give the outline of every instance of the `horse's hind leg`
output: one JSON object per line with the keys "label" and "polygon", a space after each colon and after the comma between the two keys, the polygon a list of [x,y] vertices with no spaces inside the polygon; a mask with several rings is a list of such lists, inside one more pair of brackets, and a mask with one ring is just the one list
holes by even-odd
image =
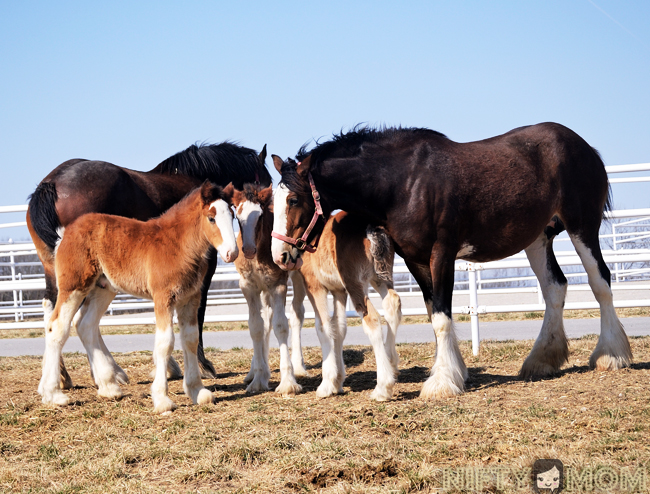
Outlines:
{"label": "horse's hind leg", "polygon": [[62,349],[69,335],[70,327],[74,316],[84,298],[84,294],[78,291],[61,294],[53,312],[46,324],[45,335],[45,350],[43,358],[43,366],[42,377],[39,384],[38,391],[42,398],[43,403],[50,404],[65,405],[69,404],[69,398],[60,390],[60,362]]}
{"label": "horse's hind leg", "polygon": [[304,300],[306,293],[303,279],[300,273],[294,271],[291,277],[293,288],[293,298],[290,310],[290,317],[289,322],[291,334],[291,359],[295,377],[304,377],[309,375],[306,369],[302,350],[301,337],[301,332],[304,321]]}
{"label": "horse's hind leg", "polygon": [[396,375],[399,371],[399,357],[396,348],[396,337],[397,329],[401,322],[402,315],[401,310],[401,299],[395,290],[384,282],[373,282],[373,286],[382,298],[382,304],[384,311],[387,324],[387,332],[385,342],[385,347]]}
{"label": "horse's hind leg", "polygon": [[[213,365],[205,356],[202,336],[206,309],[207,305],[207,298],[212,279],[217,266],[218,255],[216,249],[210,248],[208,255],[208,268],[202,284],[200,303],[197,314],[199,335],[197,356],[203,379],[204,378],[216,379],[216,371]],[[181,377],[180,370],[177,363],[172,359],[169,361],[175,363],[179,371],[178,377]]]}
{"label": "horse's hind leg", "polygon": [[396,380],[395,375],[395,371],[384,344],[381,319],[379,314],[369,299],[363,285],[358,281],[351,279],[346,279],[346,273],[341,272],[341,275],[356,310],[362,319],[362,326],[371,343],[375,355],[377,370],[377,384],[371,395],[371,399],[378,401],[386,401],[391,399],[393,394],[393,390]]}
{"label": "horse's hind leg", "polygon": [[87,296],[80,309],[74,319],[74,324],[85,348],[91,369],[93,378],[98,388],[98,396],[113,399],[121,398],[123,394],[119,384],[124,384],[128,382],[128,377],[115,361],[103,342],[99,329],[99,322],[116,294],[110,290],[102,288],[94,288]]}
{"label": "horse's hind leg", "polygon": [[563,310],[567,289],[567,281],[558,264],[552,249],[553,237],[548,239],[545,233],[542,233],[535,242],[525,250],[532,269],[539,281],[546,306],[541,331],[529,355],[524,362],[519,373],[520,377],[527,379],[537,376],[546,376],[557,372],[568,359],[569,351],[563,324]]}
{"label": "horse's hind leg", "polygon": [[211,392],[204,387],[201,378],[198,361],[197,353],[199,338],[197,315],[197,310],[199,297],[182,306],[177,306],[177,311],[181,342],[183,350],[185,368],[183,386],[186,395],[191,399],[194,404],[208,404],[212,403],[213,396]]}
{"label": "horse's hind leg", "polygon": [[334,341],[334,350],[337,360],[337,369],[338,371],[336,383],[339,393],[343,394],[343,383],[346,377],[345,366],[343,356],[343,345],[347,332],[347,316],[346,312],[347,294],[346,290],[341,290],[332,292],[334,300],[334,316],[332,320],[333,327],[336,331]]}
{"label": "horse's hind leg", "polygon": [[597,345],[592,354],[589,363],[590,367],[599,370],[616,370],[630,365],[633,358],[628,338],[614,308],[611,287],[611,273],[603,259],[598,240],[597,234],[588,236],[569,232],[570,237],[587,273],[590,286],[600,306],[601,316],[601,331]]}

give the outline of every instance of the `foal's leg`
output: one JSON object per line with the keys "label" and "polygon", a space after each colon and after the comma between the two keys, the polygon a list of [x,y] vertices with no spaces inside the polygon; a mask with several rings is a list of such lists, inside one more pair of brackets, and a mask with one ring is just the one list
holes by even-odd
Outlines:
{"label": "foal's leg", "polygon": [[415,278],[422,290],[426,306],[429,312],[436,339],[436,354],[430,377],[423,386],[420,396],[425,399],[438,399],[460,394],[464,391],[464,383],[468,376],[468,372],[460,352],[451,313],[451,303],[454,279],[454,263],[456,252],[441,244],[435,244],[432,253],[431,261],[428,269],[424,266],[407,262],[407,266]]}
{"label": "foal's leg", "polygon": [[287,287],[286,283],[282,283],[272,288],[271,296],[273,305],[272,310],[272,325],[279,344],[280,352],[280,368],[281,380],[279,385],[275,391],[283,396],[291,396],[302,391],[302,387],[296,382],[288,346],[289,327],[285,312]]}
{"label": "foal's leg", "polygon": [[346,312],[347,294],[346,290],[332,291],[334,302],[334,316],[332,322],[332,327],[336,329],[334,341],[334,350],[337,360],[337,379],[336,381],[338,393],[344,393],[343,384],[346,377],[345,366],[343,356],[343,345],[347,332],[347,316]]}
{"label": "foal's leg", "polygon": [[84,298],[85,294],[79,291],[60,294],[56,307],[46,325],[45,334],[45,350],[43,360],[43,368],[42,377],[39,384],[38,391],[42,398],[43,403],[50,404],[65,405],[69,404],[69,397],[60,390],[60,365],[62,349],[68,337],[72,320],[75,314]]}
{"label": "foal's leg", "polygon": [[93,378],[98,388],[98,396],[112,399],[121,398],[123,394],[119,384],[124,384],[128,382],[128,377],[115,361],[103,342],[99,329],[100,320],[116,294],[108,289],[94,288],[88,295],[74,319],[74,323],[78,334],[85,348],[91,369]]}
{"label": "foal's leg", "polygon": [[151,388],[151,393],[154,406],[154,412],[159,413],[165,413],[173,410],[177,407],[168,396],[167,366],[173,350],[174,344],[173,321],[173,309],[169,297],[156,297],[154,300],[154,308],[156,320],[156,326],[154,356],[154,360],[156,364],[155,375]]}
{"label": "foal's leg", "polygon": [[185,368],[183,386],[186,395],[191,399],[194,404],[207,404],[212,403],[213,396],[211,392],[204,387],[201,378],[197,355],[199,336],[197,317],[197,309],[201,298],[198,297],[185,304],[177,307],[177,311],[180,335],[183,351]]}
{"label": "foal's leg", "polygon": [[387,352],[384,344],[382,327],[380,315],[368,298],[366,289],[358,280],[346,279],[345,273],[340,273],[343,279],[347,290],[357,311],[362,319],[362,324],[364,331],[369,338],[375,355],[377,370],[377,385],[370,397],[374,400],[379,401],[386,401],[391,399],[393,394],[393,389],[396,381],[395,376],[395,371]]}
{"label": "foal's leg", "polygon": [[614,308],[611,287],[611,273],[603,259],[598,240],[597,233],[591,236],[568,233],[583,264],[587,273],[590,286],[600,306],[601,316],[601,330],[598,342],[590,358],[589,366],[598,370],[617,370],[630,365],[633,359],[628,338]]}
{"label": "foal's leg", "polygon": [[246,390],[247,393],[255,393],[269,390],[268,384],[270,377],[270,371],[267,360],[265,357],[265,326],[262,314],[263,309],[260,290],[254,286],[243,284],[239,286],[248,304],[249,314],[248,325],[253,344],[254,353],[251,368],[252,378]]}
{"label": "foal's leg", "polygon": [[396,348],[396,337],[397,329],[401,321],[402,316],[401,309],[401,299],[395,290],[384,282],[378,282],[374,281],[373,286],[382,298],[382,305],[385,312],[385,317],[387,324],[387,333],[385,341],[385,347],[396,376],[399,371],[399,357]]}
{"label": "foal's leg", "polygon": [[567,281],[558,264],[552,249],[553,238],[547,239],[546,233],[542,233],[535,242],[525,250],[531,266],[540,283],[546,306],[542,328],[531,352],[524,362],[519,373],[520,377],[527,379],[537,376],[544,376],[556,373],[568,359],[569,351],[563,323],[563,310],[567,289]]}
{"label": "foal's leg", "polygon": [[289,322],[291,334],[291,359],[295,377],[304,377],[309,375],[306,369],[303,356],[301,341],[301,332],[304,321],[304,300],[306,292],[302,275],[298,272],[293,272],[291,277],[293,288],[293,298],[290,310],[290,317]]}
{"label": "foal's leg", "polygon": [[313,287],[308,287],[308,295],[311,303],[315,311],[316,319],[316,332],[321,345],[322,357],[322,381],[317,389],[316,394],[318,397],[323,398],[339,393],[338,378],[340,374],[338,367],[338,360],[335,349],[335,333],[337,329],[332,327],[332,322],[329,313],[327,298],[328,291],[322,286],[318,285]]}

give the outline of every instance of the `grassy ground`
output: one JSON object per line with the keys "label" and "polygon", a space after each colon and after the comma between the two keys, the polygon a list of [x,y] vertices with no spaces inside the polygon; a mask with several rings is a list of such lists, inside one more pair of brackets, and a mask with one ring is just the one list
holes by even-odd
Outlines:
{"label": "grassy ground", "polygon": [[[532,320],[542,320],[545,312],[522,312],[483,314],[479,316],[481,322]],[[129,326],[101,326],[101,334],[153,334],[155,330],[154,325],[133,325]],[[226,322],[222,323],[206,323],[204,331],[223,331],[248,330],[248,324],[244,322]],[[9,338],[32,338],[43,337],[43,331],[32,329],[28,330],[20,329],[16,330],[0,330],[0,339]],[[620,318],[633,317],[650,317],[650,308],[646,307],[626,308],[616,309]],[[568,319],[600,318],[600,310],[565,310],[564,317]],[[428,323],[428,318],[424,316],[405,316],[401,324],[417,324]],[[459,314],[454,316],[455,322],[470,322],[470,316]],[[361,324],[359,318],[348,318],[348,326],[357,326]],[[303,327],[314,327],[314,320],[306,320]],[[76,335],[74,328],[70,335]]]}
{"label": "grassy ground", "polygon": [[[167,416],[153,415],[148,374],[152,365],[150,352],[116,354],[116,360],[129,374],[128,396],[117,402],[97,398],[84,355],[74,354],[65,357],[76,387],[69,392],[75,404],[61,409],[42,405],[36,391],[41,370],[41,358],[0,358],[0,491],[5,492],[338,492],[532,492],[526,471],[537,458],[560,458],[565,466],[580,472],[611,468],[616,471],[646,472],[646,477],[636,477],[636,492],[646,492],[650,466],[650,337],[630,339],[636,362],[631,368],[615,372],[592,372],[585,366],[596,341],[591,337],[570,341],[570,362],[556,377],[529,383],[515,377],[533,342],[482,342],[480,356],[472,357],[469,342],[460,345],[470,372],[467,394],[434,402],[423,402],[418,395],[435,355],[435,344],[398,345],[401,371],[394,401],[378,404],[368,400],[375,383],[375,360],[369,347],[345,347],[347,374],[344,395],[320,400],[314,394],[320,380],[320,349],[304,349],[311,377],[298,379],[305,391],[292,399],[284,399],[271,392],[248,396],[242,383],[250,364],[250,350],[206,351],[220,373],[218,380],[204,381],[217,395],[214,405],[192,407],[179,381],[170,382],[170,391],[179,409]],[[271,350],[271,367],[278,369],[278,351]],[[482,489],[476,489],[476,472],[481,473]],[[278,384],[278,371],[273,372],[272,385]],[[493,472],[505,472],[499,482]],[[611,486],[603,492],[620,492]]]}

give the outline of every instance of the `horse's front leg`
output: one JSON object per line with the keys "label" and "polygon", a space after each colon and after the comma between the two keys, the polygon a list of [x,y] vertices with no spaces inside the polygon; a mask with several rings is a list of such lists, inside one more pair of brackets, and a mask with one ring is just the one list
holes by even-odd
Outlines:
{"label": "horse's front leg", "polygon": [[249,383],[246,392],[251,393],[256,393],[269,390],[268,384],[270,377],[270,370],[266,356],[267,350],[265,346],[266,335],[265,322],[262,312],[266,312],[266,308],[262,305],[261,292],[254,284],[240,283],[240,287],[248,305],[249,313],[248,325],[253,345],[254,352],[250,371],[244,381]]}
{"label": "horse's front leg", "polygon": [[414,271],[409,268],[421,287],[430,316],[436,339],[436,355],[431,375],[422,388],[421,397],[425,399],[438,399],[460,394],[464,391],[464,382],[469,376],[459,348],[451,313],[452,296],[454,280],[454,263],[457,249],[442,242],[436,242],[433,248],[428,272],[424,269],[419,268]]}
{"label": "horse's front leg", "polygon": [[306,369],[302,350],[301,337],[301,333],[304,321],[304,317],[305,311],[303,302],[306,294],[306,290],[302,276],[299,272],[293,271],[291,277],[293,288],[293,298],[290,310],[290,317],[289,321],[291,336],[291,359],[295,377],[305,377],[309,375]]}
{"label": "horse's front leg", "polygon": [[295,377],[288,346],[289,326],[285,311],[287,287],[286,283],[280,283],[271,289],[272,317],[272,324],[275,335],[278,341],[280,352],[280,368],[281,380],[279,385],[275,391],[285,397],[294,395],[302,391],[302,387],[297,383]]}
{"label": "horse's front leg", "polygon": [[211,392],[204,387],[202,382],[198,363],[197,352],[199,340],[199,335],[197,317],[197,309],[200,299],[200,293],[197,297],[192,299],[185,304],[177,306],[177,311],[180,334],[184,357],[184,365],[185,369],[183,387],[186,394],[191,399],[194,404],[208,404],[212,402],[213,396]]}
{"label": "horse's front leg", "polygon": [[159,413],[171,412],[176,406],[168,395],[167,366],[172,353],[174,344],[173,321],[173,307],[169,297],[159,296],[154,299],[154,308],[156,320],[156,326],[154,356],[154,360],[156,365],[155,372],[155,377],[151,387],[151,391],[154,407],[154,412]]}

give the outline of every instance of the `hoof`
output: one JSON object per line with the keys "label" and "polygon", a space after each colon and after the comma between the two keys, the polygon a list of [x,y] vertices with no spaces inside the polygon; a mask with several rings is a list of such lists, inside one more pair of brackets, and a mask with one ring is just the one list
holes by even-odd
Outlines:
{"label": "hoof", "polygon": [[326,398],[339,393],[339,389],[335,384],[330,381],[323,381],[317,389],[316,393],[317,397],[322,398]]}
{"label": "hoof", "polygon": [[42,400],[43,404],[48,404],[60,406],[67,406],[70,402],[70,398],[66,395],[60,391],[55,392],[50,394],[48,393],[44,394]]}
{"label": "hoof", "polygon": [[116,364],[114,369],[115,373],[115,378],[118,384],[124,385],[129,384],[129,378],[125,371],[118,365]]}
{"label": "hoof", "polygon": [[268,383],[268,381],[264,382],[260,379],[254,379],[248,386],[246,389],[246,393],[252,394],[269,391],[270,389]]}
{"label": "hoof", "polygon": [[295,377],[309,377],[310,375],[304,366],[295,366],[294,364],[293,368]]}
{"label": "hoof", "polygon": [[114,383],[108,383],[110,384],[103,385],[98,387],[98,391],[97,393],[99,397],[110,399],[119,399],[124,396],[120,386]]}
{"label": "hoof", "polygon": [[211,404],[213,401],[213,395],[208,389],[204,388],[199,391],[196,402],[197,404],[202,405]]}
{"label": "hoof", "polygon": [[377,386],[370,395],[370,399],[375,401],[382,402],[391,400],[393,395],[393,385],[389,386],[381,387],[378,384]]}
{"label": "hoof", "polygon": [[592,353],[589,363],[590,368],[599,371],[612,371],[621,369],[627,367],[631,364],[631,358],[611,356],[612,355],[603,355],[597,356]]}
{"label": "hoof", "polygon": [[434,400],[451,397],[462,394],[464,391],[464,383],[455,382],[451,379],[433,374],[424,384],[420,396],[423,400]]}
{"label": "hoof", "polygon": [[559,372],[560,368],[544,362],[537,362],[533,363],[528,361],[527,359],[520,370],[518,376],[524,380],[531,380],[535,378],[540,378],[554,375]]}
{"label": "hoof", "polygon": [[294,396],[302,391],[302,387],[294,381],[295,382],[290,382],[281,383],[275,390],[275,392],[280,394],[284,397]]}
{"label": "hoof", "polygon": [[155,399],[154,406],[154,412],[162,414],[168,412],[170,412],[176,409],[176,406],[172,400],[169,397],[165,396],[156,401]]}

